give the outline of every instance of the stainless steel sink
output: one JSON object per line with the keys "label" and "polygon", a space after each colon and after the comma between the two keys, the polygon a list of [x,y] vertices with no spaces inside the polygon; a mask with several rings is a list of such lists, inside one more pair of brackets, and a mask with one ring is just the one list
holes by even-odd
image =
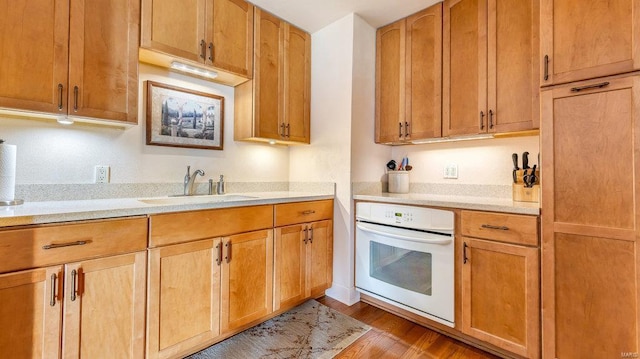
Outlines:
{"label": "stainless steel sink", "polygon": [[184,205],[193,204],[214,203],[235,201],[253,199],[255,199],[259,197],[233,194],[226,194],[224,195],[211,195],[189,196],[163,197],[146,198],[138,199],[138,201],[148,204],[161,205]]}

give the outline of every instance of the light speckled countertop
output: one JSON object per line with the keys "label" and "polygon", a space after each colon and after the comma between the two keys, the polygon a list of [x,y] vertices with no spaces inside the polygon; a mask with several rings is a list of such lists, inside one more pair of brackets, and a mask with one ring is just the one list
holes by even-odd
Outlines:
{"label": "light speckled countertop", "polygon": [[[0,227],[34,224],[51,223],[103,218],[110,218],[184,211],[270,204],[330,199],[334,198],[334,194],[325,191],[311,192],[278,191],[274,192],[247,192],[226,195],[228,199],[222,200],[226,196],[199,196],[203,202],[183,204],[175,204],[167,203],[182,197],[156,197],[151,200],[157,203],[142,202],[147,198],[123,198],[101,199],[58,201],[44,201],[26,202],[20,206],[0,207]],[[212,202],[206,202],[206,197],[211,198]],[[237,198],[238,194],[245,198]]]}

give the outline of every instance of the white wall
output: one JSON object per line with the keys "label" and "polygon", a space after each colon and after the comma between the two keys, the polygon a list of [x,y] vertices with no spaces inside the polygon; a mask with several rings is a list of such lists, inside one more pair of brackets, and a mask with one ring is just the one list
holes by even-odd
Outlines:
{"label": "white wall", "polygon": [[[57,184],[94,183],[94,165],[111,165],[111,183],[148,183],[181,182],[187,165],[204,170],[207,178],[217,178],[218,174],[224,174],[227,181],[236,182],[268,181],[273,182],[287,181],[289,173],[289,150],[285,147],[243,143],[233,141],[234,88],[166,71],[161,68],[140,64],[139,125],[127,129],[79,124],[64,127],[53,121],[40,121],[6,118],[0,118],[0,138],[18,146],[16,184]],[[224,151],[155,146],[146,146],[144,83],[147,79],[209,93],[225,96],[224,131]]]}
{"label": "white wall", "polygon": [[334,214],[334,286],[326,293],[344,302],[351,303],[357,300],[353,286],[353,242],[350,235],[352,218],[350,185],[351,181],[351,133],[353,41],[354,15],[351,14],[335,22],[312,35],[311,134],[311,146],[290,147],[290,181],[316,181],[336,183],[336,194]]}

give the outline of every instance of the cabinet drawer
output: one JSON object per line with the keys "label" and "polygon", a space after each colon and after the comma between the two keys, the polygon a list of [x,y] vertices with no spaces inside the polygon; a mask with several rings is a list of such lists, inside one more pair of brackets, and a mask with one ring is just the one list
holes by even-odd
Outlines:
{"label": "cabinet drawer", "polygon": [[534,216],[507,214],[486,212],[468,211],[461,211],[461,233],[465,236],[481,238],[511,243],[534,246],[538,246],[539,242],[538,227],[538,218]]}
{"label": "cabinet drawer", "polygon": [[71,224],[43,226],[0,231],[0,258],[4,258],[0,263],[0,272],[5,272],[64,263],[116,254],[145,250],[147,245],[147,217],[139,218],[80,222]]}
{"label": "cabinet drawer", "polygon": [[264,229],[273,228],[273,206],[269,205],[260,206],[242,207],[175,213],[152,215],[150,221],[150,247],[154,247],[228,235]]}
{"label": "cabinet drawer", "polygon": [[300,223],[316,221],[326,219],[332,219],[333,213],[333,200],[323,200],[321,201],[301,202],[295,203],[279,204],[275,206],[275,227],[283,226]]}

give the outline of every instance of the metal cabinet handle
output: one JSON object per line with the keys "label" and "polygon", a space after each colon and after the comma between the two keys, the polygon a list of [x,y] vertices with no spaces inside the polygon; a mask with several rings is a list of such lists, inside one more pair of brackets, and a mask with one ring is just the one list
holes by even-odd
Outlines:
{"label": "metal cabinet handle", "polygon": [[306,245],[308,241],[308,229],[306,225],[305,226],[303,231],[304,233],[304,237],[303,241],[305,244]]}
{"label": "metal cabinet handle", "polygon": [[489,110],[489,129],[493,129],[494,126],[493,121],[493,111],[491,110]]}
{"label": "metal cabinet handle", "polygon": [[405,138],[410,136],[411,132],[410,128],[410,124],[406,121],[405,122]]}
{"label": "metal cabinet handle", "polygon": [[309,230],[309,242],[312,243],[313,243],[313,227],[310,227]]}
{"label": "metal cabinet handle", "polygon": [[62,84],[58,84],[58,97],[59,95],[58,102],[58,110],[60,110],[60,112],[63,108],[63,86]]}
{"label": "metal cabinet handle", "polygon": [[77,297],[77,281],[78,273],[74,268],[71,273],[72,282],[71,285],[71,298],[70,296],[71,301],[75,301]]}
{"label": "metal cabinet handle", "polygon": [[482,224],[481,227],[487,229],[504,230],[509,230],[509,227],[503,226],[496,226],[488,224]]}
{"label": "metal cabinet handle", "polygon": [[88,241],[82,240],[80,241],[68,242],[64,243],[52,244],[45,245],[41,248],[45,250],[60,248],[72,246],[77,246],[84,245],[88,243]]}
{"label": "metal cabinet handle", "polygon": [[550,56],[546,55],[544,57],[544,79],[546,82],[549,78],[549,57]]}
{"label": "metal cabinet handle", "polygon": [[232,258],[231,259],[232,251],[232,244],[231,242],[227,242],[225,245],[225,246],[227,250],[225,258],[226,263],[228,263],[230,262]]}
{"label": "metal cabinet handle", "polygon": [[480,130],[483,130],[484,128],[484,117],[485,115],[483,111],[480,111]]}
{"label": "metal cabinet handle", "polygon": [[212,62],[213,62],[213,44],[211,41],[208,46],[209,52],[210,53],[209,56],[208,60]]}
{"label": "metal cabinet handle", "polygon": [[463,264],[466,264],[468,260],[467,253],[467,248],[469,247],[466,242],[463,242]]}
{"label": "metal cabinet handle", "polygon": [[307,215],[314,214],[315,212],[315,210],[304,210],[306,211],[302,211],[301,214],[303,215]]}
{"label": "metal cabinet handle", "polygon": [[603,88],[609,85],[611,83],[609,82],[603,82],[601,83],[590,85],[579,87],[575,87],[571,88],[571,91],[574,92],[578,92],[589,89],[594,89]]}
{"label": "metal cabinet handle", "polygon": [[201,49],[200,57],[203,59],[207,58],[206,57],[206,43],[203,38],[200,43]]}
{"label": "metal cabinet handle", "polygon": [[286,124],[286,133],[285,137],[289,138],[290,136],[290,124]]}
{"label": "metal cabinet handle", "polygon": [[216,248],[217,254],[216,259],[216,263],[219,267],[221,265],[222,259],[222,249],[223,251],[222,244],[220,243],[218,243],[215,248]]}
{"label": "metal cabinet handle", "polygon": [[402,128],[403,126],[401,122],[399,122],[399,138],[402,138],[403,134],[402,136]]}
{"label": "metal cabinet handle", "polygon": [[56,303],[56,284],[57,276],[54,272],[51,276],[51,287],[50,306],[54,307]]}
{"label": "metal cabinet handle", "polygon": [[74,104],[73,108],[74,112],[77,112],[78,108],[78,98],[79,88],[78,86],[74,86]]}
{"label": "metal cabinet handle", "polygon": [[281,124],[280,125],[280,133],[279,133],[281,137],[285,137],[285,124],[283,123]]}

